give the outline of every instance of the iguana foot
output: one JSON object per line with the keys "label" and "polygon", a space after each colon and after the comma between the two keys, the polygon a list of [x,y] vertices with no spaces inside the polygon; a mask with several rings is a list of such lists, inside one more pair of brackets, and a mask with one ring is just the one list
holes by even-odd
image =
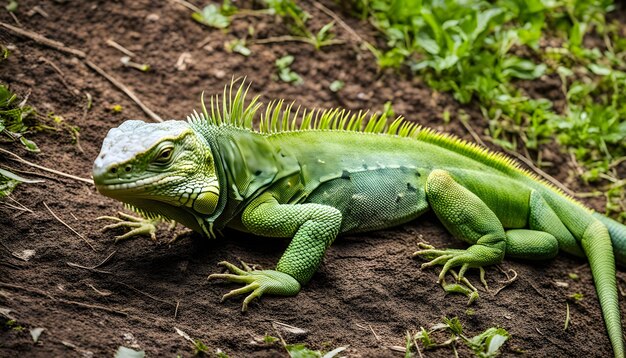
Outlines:
{"label": "iguana foot", "polygon": [[[421,256],[431,260],[421,265],[421,269],[437,265],[444,265],[439,275],[438,281],[447,293],[461,293],[466,295],[469,299],[469,305],[479,298],[478,291],[464,276],[468,268],[478,268],[480,271],[480,281],[488,291],[488,286],[485,277],[485,269],[481,266],[490,264],[493,257],[476,256],[475,253],[468,250],[453,249],[439,250],[428,244],[420,243],[417,245],[422,249],[413,253],[413,257]],[[446,283],[445,277],[448,272],[455,278],[456,283],[452,284]],[[458,274],[451,268],[460,266]]]}
{"label": "iguana foot", "polygon": [[231,282],[246,284],[244,287],[230,291],[221,298],[221,301],[231,297],[251,292],[243,301],[242,311],[246,311],[250,302],[255,298],[259,298],[264,294],[269,294],[290,296],[295,295],[300,291],[300,283],[288,274],[272,270],[253,270],[242,262],[244,270],[240,269],[236,266],[223,260],[219,265],[223,266],[232,273],[212,274],[208,276],[208,280],[217,279],[224,279]]}
{"label": "iguana foot", "polygon": [[468,305],[470,305],[474,302],[479,299],[479,294],[477,289],[464,277],[459,279],[458,274],[454,270],[449,271],[457,281],[456,283],[448,284],[445,280],[440,284],[446,293],[457,293],[465,295],[468,299]]}
{"label": "iguana foot", "polygon": [[118,222],[116,223],[108,225],[102,228],[103,231],[123,227],[131,228],[131,230],[123,235],[115,236],[115,244],[119,241],[140,235],[149,235],[152,240],[156,242],[156,234],[157,228],[156,226],[160,220],[158,219],[144,219],[146,218],[132,216],[122,212],[118,212],[119,217],[111,216],[102,216],[95,219],[100,220],[113,220]]}

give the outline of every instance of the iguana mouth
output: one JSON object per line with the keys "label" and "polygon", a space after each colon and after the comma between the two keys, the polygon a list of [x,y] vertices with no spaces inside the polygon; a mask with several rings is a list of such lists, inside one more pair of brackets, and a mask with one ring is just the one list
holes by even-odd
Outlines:
{"label": "iguana mouth", "polygon": [[94,175],[94,181],[99,192],[103,194],[119,193],[123,192],[125,194],[136,192],[146,192],[145,188],[153,188],[159,185],[162,185],[168,182],[178,180],[183,178],[163,174],[161,175],[153,176],[142,179],[127,182],[123,182],[124,178],[117,178],[106,180],[100,180]]}

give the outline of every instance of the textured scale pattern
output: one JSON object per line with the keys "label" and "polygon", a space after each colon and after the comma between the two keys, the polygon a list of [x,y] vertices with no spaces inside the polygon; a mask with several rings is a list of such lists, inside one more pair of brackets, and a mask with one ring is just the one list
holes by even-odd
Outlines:
{"label": "textured scale pattern", "polygon": [[287,273],[298,280],[302,284],[308,282],[320,264],[326,250],[332,243],[338,234],[341,226],[342,216],[340,211],[333,207],[319,204],[280,204],[270,195],[263,195],[248,206],[242,216],[242,223],[251,231],[261,235],[273,237],[293,237],[292,241],[277,266],[277,271]]}

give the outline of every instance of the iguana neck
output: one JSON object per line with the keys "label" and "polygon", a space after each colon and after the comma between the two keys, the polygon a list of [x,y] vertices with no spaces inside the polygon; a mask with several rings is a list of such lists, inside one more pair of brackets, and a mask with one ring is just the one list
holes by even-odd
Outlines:
{"label": "iguana neck", "polygon": [[280,180],[299,172],[300,168],[296,158],[285,153],[280,148],[273,145],[262,135],[245,129],[236,128],[228,125],[217,126],[213,125],[200,126],[192,125],[193,129],[205,139],[212,152],[217,170],[220,189],[220,198],[216,209],[212,215],[205,220],[211,232],[215,229],[221,229],[243,209],[245,205],[260,194],[266,188]]}

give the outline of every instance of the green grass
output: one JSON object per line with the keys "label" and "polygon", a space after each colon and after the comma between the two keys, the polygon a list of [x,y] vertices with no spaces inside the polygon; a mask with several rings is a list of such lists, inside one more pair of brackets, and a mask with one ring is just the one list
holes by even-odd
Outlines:
{"label": "green grass", "polygon": [[32,107],[27,105],[25,100],[21,100],[5,86],[0,85],[0,134],[1,142],[12,142],[19,141],[28,151],[36,152],[40,151],[37,145],[31,140],[27,138],[29,134],[45,128],[39,124],[36,118],[36,111]]}
{"label": "green grass", "polygon": [[[473,352],[476,357],[497,357],[500,353],[500,347],[511,337],[505,329],[492,327],[489,328],[475,336],[469,337],[463,332],[463,328],[460,321],[457,317],[451,318],[444,317],[443,322],[433,326],[428,330],[420,326],[420,331],[412,336],[407,331],[406,347],[407,356],[410,356],[412,351],[421,349],[416,345],[421,344],[424,350],[429,350],[446,347],[451,347],[454,353],[454,356],[458,356],[456,348],[459,343],[465,344]],[[436,342],[432,335],[436,332],[442,332],[447,333],[449,338],[442,342]]]}

